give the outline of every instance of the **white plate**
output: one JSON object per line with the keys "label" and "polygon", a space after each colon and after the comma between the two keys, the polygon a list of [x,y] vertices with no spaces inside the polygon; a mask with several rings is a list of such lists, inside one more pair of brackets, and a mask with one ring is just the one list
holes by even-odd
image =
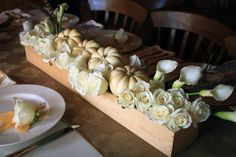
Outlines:
{"label": "white plate", "polygon": [[4,132],[0,133],[0,147],[5,146],[22,143],[38,136],[45,132],[54,126],[62,117],[64,113],[65,109],[65,102],[61,95],[55,91],[49,88],[37,85],[11,85],[13,86],[9,86],[0,88],[0,112],[4,112],[12,110],[14,106],[14,103],[12,98],[15,97],[21,98],[32,102],[39,103],[44,103],[46,104],[46,108],[49,112],[49,114],[44,120],[40,121],[32,128],[27,132],[25,133],[17,133],[14,128],[8,130]]}
{"label": "white plate", "polygon": [[8,16],[4,14],[0,14],[0,24],[1,24],[5,23],[8,19]]}

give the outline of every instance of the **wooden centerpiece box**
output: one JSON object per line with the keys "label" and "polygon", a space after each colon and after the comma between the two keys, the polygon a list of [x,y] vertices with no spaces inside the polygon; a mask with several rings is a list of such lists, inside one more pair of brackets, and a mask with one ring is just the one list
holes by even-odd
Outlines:
{"label": "wooden centerpiece box", "polygon": [[[122,109],[117,103],[117,97],[108,92],[99,96],[92,97],[88,95],[82,96],[81,94],[80,96],[87,100],[90,103],[113,119],[125,127],[148,143],[168,156],[172,156],[181,151],[189,145],[195,140],[197,136],[198,130],[197,128],[189,127],[191,128],[181,130],[175,133],[171,131],[163,125],[159,125],[148,119],[145,115],[138,111],[134,109]],[[79,93],[72,89],[70,84],[68,81],[68,74],[69,74],[68,70],[61,69],[56,66],[55,63],[49,63],[43,62],[43,57],[37,53],[35,51],[31,46],[25,46],[26,57],[28,61],[46,73],[54,79],[58,81],[68,88],[79,94]]]}

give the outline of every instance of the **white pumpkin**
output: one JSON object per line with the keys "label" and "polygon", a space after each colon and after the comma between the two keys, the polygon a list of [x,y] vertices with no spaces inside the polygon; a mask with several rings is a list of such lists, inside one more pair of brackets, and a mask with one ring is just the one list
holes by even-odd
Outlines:
{"label": "white pumpkin", "polygon": [[110,47],[103,48],[105,47],[100,47],[97,51],[97,52],[92,54],[91,58],[88,63],[88,66],[90,70],[94,70],[95,69],[101,64],[107,65],[109,64],[113,66],[113,68],[124,65],[123,59],[121,55],[120,55],[118,50],[114,48],[109,46]]}
{"label": "white pumpkin", "polygon": [[73,56],[83,55],[87,60],[89,60],[92,54],[97,52],[97,51],[100,46],[98,43],[93,40],[85,40],[82,42],[78,43],[78,45],[77,46],[73,48],[72,53]]}
{"label": "white pumpkin", "polygon": [[64,31],[59,33],[57,37],[55,38],[54,43],[54,47],[56,50],[60,49],[63,45],[64,43],[68,44],[68,45],[71,50],[80,43],[82,42],[82,35],[76,30],[74,29],[70,30],[72,29],[67,29]]}
{"label": "white pumpkin", "polygon": [[144,81],[149,82],[149,79],[147,75],[143,72],[135,67],[132,67],[128,65],[127,65],[123,67],[118,67],[111,72],[109,78],[109,84],[111,91],[114,95],[119,95],[123,90],[128,89],[132,89],[132,88],[136,82],[140,81]]}

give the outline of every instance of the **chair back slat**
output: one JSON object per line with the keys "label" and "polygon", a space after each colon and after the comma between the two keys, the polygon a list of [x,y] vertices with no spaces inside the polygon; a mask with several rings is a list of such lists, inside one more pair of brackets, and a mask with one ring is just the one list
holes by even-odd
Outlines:
{"label": "chair back slat", "polygon": [[105,23],[107,24],[109,19],[109,11],[105,11],[104,22]]}
{"label": "chair back slat", "polygon": [[210,43],[207,48],[205,56],[211,57],[210,56],[214,55],[215,52],[213,51],[213,47],[215,43],[214,41],[210,41]]}
{"label": "chair back slat", "polygon": [[185,31],[184,34],[181,45],[180,50],[178,56],[181,58],[183,58],[185,47],[186,49],[187,40],[188,42],[189,32],[187,31]]}
{"label": "chair back slat", "polygon": [[176,31],[176,29],[171,29],[170,37],[169,40],[168,49],[172,49],[174,43]]}
{"label": "chair back slat", "polygon": [[204,53],[203,55],[201,49],[200,51],[201,47],[200,48],[203,38],[202,36],[198,36],[198,37],[195,44],[194,43],[193,53],[191,59],[191,60],[195,60],[193,59],[200,56],[199,55],[203,58],[201,59],[205,59],[202,57],[204,57]]}
{"label": "chair back slat", "polygon": [[126,27],[128,19],[128,16],[126,14],[123,19],[122,26],[124,29]]}
{"label": "chair back slat", "polygon": [[131,20],[131,24],[129,30],[130,32],[134,32],[134,28],[136,21],[135,20]]}
{"label": "chair back slat", "polygon": [[118,24],[119,14],[120,13],[115,13],[113,23],[113,25],[117,25]]}

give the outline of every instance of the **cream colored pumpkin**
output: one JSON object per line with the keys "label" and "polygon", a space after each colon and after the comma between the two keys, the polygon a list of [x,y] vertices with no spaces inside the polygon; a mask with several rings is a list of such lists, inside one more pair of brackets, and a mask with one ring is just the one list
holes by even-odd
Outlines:
{"label": "cream colored pumpkin", "polygon": [[73,48],[72,53],[73,56],[83,55],[87,60],[89,60],[91,56],[91,54],[96,53],[98,49],[101,46],[98,43],[93,40],[85,40],[82,42],[78,43],[78,45],[77,46]]}
{"label": "cream colored pumpkin", "polygon": [[70,30],[72,29],[68,29],[64,30],[65,31],[59,33],[57,37],[55,38],[54,43],[54,48],[56,49],[60,49],[62,47],[63,43],[64,43],[68,44],[71,50],[80,43],[82,42],[82,35],[76,30],[74,29]]}
{"label": "cream colored pumpkin", "polygon": [[122,56],[120,55],[118,50],[112,47],[105,47],[107,48],[102,47],[98,49],[97,52],[92,54],[91,58],[88,63],[89,69],[92,70],[94,69],[101,64],[105,64],[106,65],[110,64],[114,67],[113,68],[120,66],[122,66],[124,64]]}
{"label": "cream colored pumpkin", "polygon": [[143,72],[135,67],[132,67],[128,65],[127,65],[123,67],[118,67],[111,72],[109,78],[109,84],[111,91],[114,95],[119,95],[123,90],[127,89],[131,89],[134,85],[137,82],[142,80],[148,82],[149,82],[149,79],[147,75]]}

